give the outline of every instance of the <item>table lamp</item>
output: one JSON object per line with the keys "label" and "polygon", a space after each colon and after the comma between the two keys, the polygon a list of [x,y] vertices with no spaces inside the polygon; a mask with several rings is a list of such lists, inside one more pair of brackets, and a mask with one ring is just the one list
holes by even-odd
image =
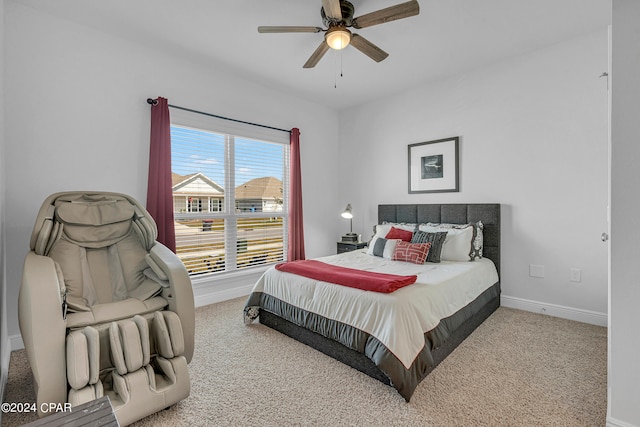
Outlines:
{"label": "table lamp", "polygon": [[352,224],[352,220],[353,216],[352,212],[352,208],[350,204],[348,204],[346,208],[342,213],[341,215],[342,217],[350,220],[350,232],[342,236],[342,241],[345,242],[357,242],[358,238],[356,233],[353,233]]}

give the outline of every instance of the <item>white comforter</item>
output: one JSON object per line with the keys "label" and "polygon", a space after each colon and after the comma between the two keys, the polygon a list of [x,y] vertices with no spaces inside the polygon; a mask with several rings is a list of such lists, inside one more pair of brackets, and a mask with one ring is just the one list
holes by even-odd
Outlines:
{"label": "white comforter", "polygon": [[311,279],[289,273],[280,272],[273,267],[266,271],[256,284],[252,292],[263,292],[290,304],[333,320],[342,322],[369,333],[381,342],[408,368],[425,345],[424,334],[437,326],[440,320],[449,316],[465,306],[498,281],[498,274],[492,261],[485,258],[470,262],[453,262],[429,263],[419,265],[367,255],[365,249],[317,259],[330,264],[378,272],[403,275],[417,275],[417,282],[388,294],[361,290]]}

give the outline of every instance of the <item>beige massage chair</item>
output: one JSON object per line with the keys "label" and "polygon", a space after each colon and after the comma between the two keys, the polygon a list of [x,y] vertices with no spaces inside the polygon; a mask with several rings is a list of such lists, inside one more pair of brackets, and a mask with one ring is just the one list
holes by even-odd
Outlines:
{"label": "beige massage chair", "polygon": [[70,403],[74,406],[105,396],[109,397],[119,423],[126,425],[178,402],[189,395],[190,387],[187,365],[192,357],[194,345],[194,299],[188,272],[175,254],[156,241],[157,229],[154,221],[142,205],[125,194],[99,192],[65,192],[51,195],[44,202],[37,217],[24,267],[19,297],[19,325],[34,378],[38,409],[44,403]]}

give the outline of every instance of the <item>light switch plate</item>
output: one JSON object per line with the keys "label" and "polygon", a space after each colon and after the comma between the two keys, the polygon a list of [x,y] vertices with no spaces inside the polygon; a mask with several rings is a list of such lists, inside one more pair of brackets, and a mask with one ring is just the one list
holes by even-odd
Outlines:
{"label": "light switch plate", "polygon": [[530,264],[529,269],[529,277],[544,278],[545,275],[544,266],[545,265],[538,265]]}

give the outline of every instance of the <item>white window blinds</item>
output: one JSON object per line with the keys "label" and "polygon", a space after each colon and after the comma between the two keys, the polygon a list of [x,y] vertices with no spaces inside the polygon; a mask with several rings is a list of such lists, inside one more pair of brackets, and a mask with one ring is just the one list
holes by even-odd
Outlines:
{"label": "white window blinds", "polygon": [[271,131],[262,132],[262,136],[270,136],[277,141],[255,139],[256,132],[242,132],[242,126],[235,125],[235,135],[214,129],[218,125],[230,131],[229,125],[218,119],[212,120],[190,117],[181,112],[176,119],[172,110],[171,142],[172,146],[172,179],[177,253],[191,275],[226,272],[244,269],[285,260],[287,240],[288,148],[288,134],[281,132],[286,138]]}

